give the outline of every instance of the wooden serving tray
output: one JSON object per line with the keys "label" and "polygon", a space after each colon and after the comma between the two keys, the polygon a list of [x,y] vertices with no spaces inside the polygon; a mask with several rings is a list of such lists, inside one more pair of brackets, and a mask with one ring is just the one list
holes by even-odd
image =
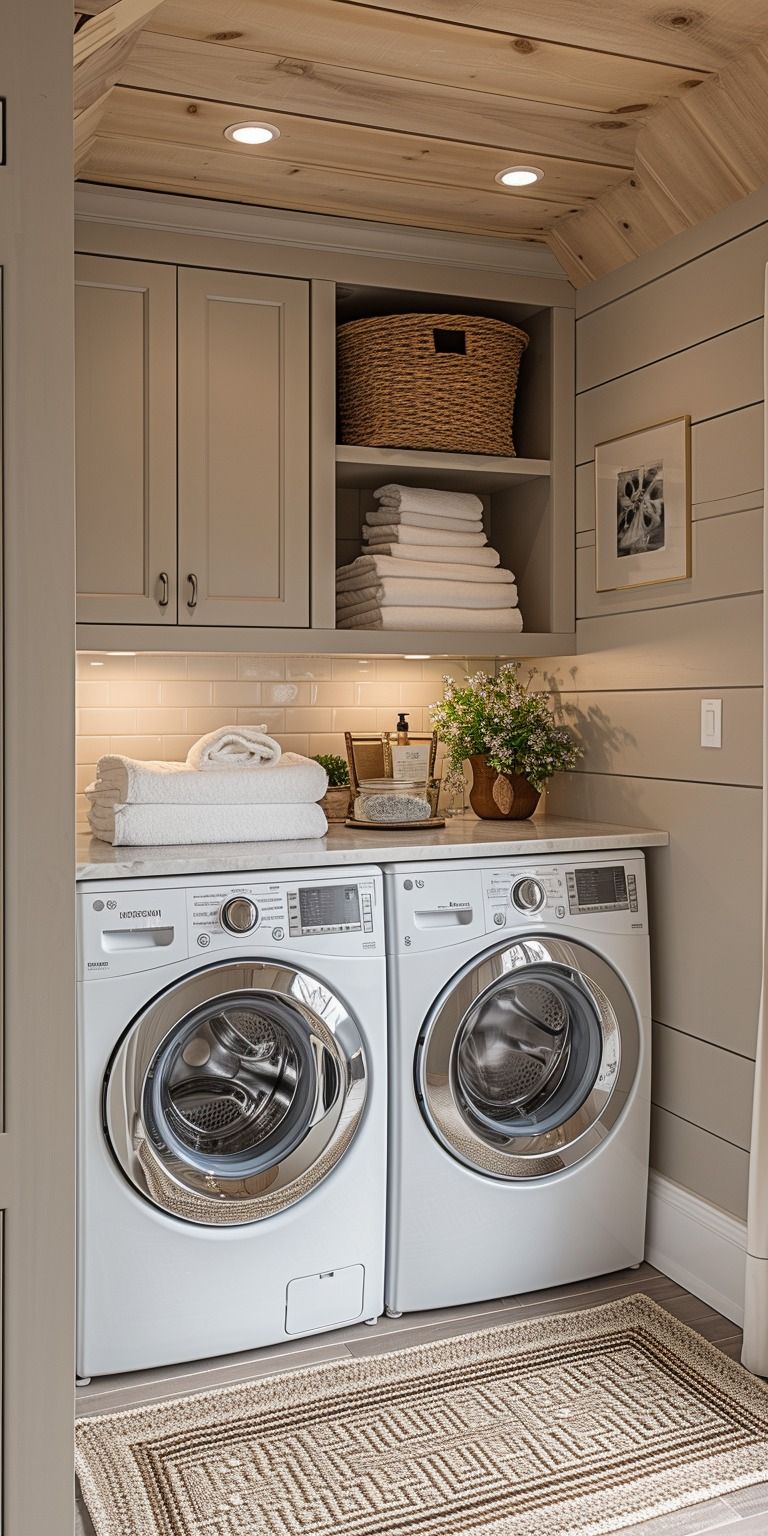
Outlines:
{"label": "wooden serving tray", "polygon": [[425,829],[433,829],[445,827],[445,817],[437,816],[414,821],[413,819],[401,821],[390,820],[384,821],[377,821],[348,817],[345,823],[347,827],[355,829],[368,829],[380,832],[405,830],[415,832]]}

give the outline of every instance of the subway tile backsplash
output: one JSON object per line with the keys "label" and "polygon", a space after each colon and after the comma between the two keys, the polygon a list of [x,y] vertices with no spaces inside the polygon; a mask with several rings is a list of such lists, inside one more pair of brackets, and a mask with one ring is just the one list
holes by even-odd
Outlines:
{"label": "subway tile backsplash", "polygon": [[430,729],[429,705],[442,696],[441,677],[446,673],[459,677],[494,664],[486,658],[431,658],[425,659],[199,654],[138,654],[80,653],[77,658],[77,824],[85,826],[84,788],[94,777],[97,758],[110,751],[144,759],[183,760],[195,739],[209,731],[230,724],[263,725],[284,747],[310,756],[322,752],[344,753],[344,730],[371,731],[395,728],[398,710],[405,710],[413,732]]}

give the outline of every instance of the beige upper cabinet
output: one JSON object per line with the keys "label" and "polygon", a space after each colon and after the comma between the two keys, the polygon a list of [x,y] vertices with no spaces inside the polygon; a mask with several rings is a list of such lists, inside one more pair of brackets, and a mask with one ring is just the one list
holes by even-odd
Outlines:
{"label": "beige upper cabinet", "polygon": [[176,267],[96,256],[79,256],[76,265],[76,449],[78,617],[79,621],[151,624],[176,623]]}
{"label": "beige upper cabinet", "polygon": [[227,626],[303,627],[309,623],[309,314],[307,283],[249,274],[185,269],[179,270],[179,623]]}

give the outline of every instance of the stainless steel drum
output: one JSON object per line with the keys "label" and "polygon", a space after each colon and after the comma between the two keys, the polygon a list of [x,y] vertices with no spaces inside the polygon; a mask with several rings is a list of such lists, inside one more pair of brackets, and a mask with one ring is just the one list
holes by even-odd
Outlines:
{"label": "stainless steel drum", "polygon": [[505,944],[464,968],[447,987],[422,1027],[415,1057],[415,1085],[422,1111],[435,1135],[456,1158],[490,1177],[513,1179],[539,1177],[561,1171],[594,1151],[618,1117],[635,1077],[641,1047],[636,1008],[614,968],[585,945],[539,936]]}
{"label": "stainless steel drum", "polygon": [[266,1218],[308,1194],[332,1169],[349,1146],[362,1116],[367,1090],[367,1068],[360,1034],[341,1000],[315,977],[278,964],[248,962],[210,967],[166,990],[133,1022],[116,1051],[104,1084],[104,1115],[109,1142],[120,1167],[143,1195],[168,1213],[185,1220],[209,1224],[239,1224]]}

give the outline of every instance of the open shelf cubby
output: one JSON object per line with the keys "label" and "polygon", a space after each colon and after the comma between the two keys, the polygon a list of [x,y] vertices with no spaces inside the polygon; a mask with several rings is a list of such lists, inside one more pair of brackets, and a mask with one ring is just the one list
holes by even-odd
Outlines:
{"label": "open shelf cubby", "polygon": [[[522,359],[513,428],[516,455],[507,457],[337,443],[336,448],[336,567],[348,564],[363,552],[362,528],[376,488],[387,482],[477,493],[483,503],[487,541],[500,553],[501,564],[515,573],[524,628],[522,635],[465,631],[455,637],[457,650],[490,646],[509,654],[531,654],[531,645],[546,651],[555,635],[566,652],[573,629],[573,544],[574,540],[572,423],[573,401],[572,318],[568,312],[509,301],[470,299],[455,295],[349,286],[337,289],[337,321],[390,313],[473,313],[506,319],[526,330],[530,340]],[[388,635],[392,650],[426,651],[444,648],[451,636],[411,630],[402,636]],[[376,650],[385,639],[383,632],[343,631],[354,636],[361,650],[376,636]]]}

